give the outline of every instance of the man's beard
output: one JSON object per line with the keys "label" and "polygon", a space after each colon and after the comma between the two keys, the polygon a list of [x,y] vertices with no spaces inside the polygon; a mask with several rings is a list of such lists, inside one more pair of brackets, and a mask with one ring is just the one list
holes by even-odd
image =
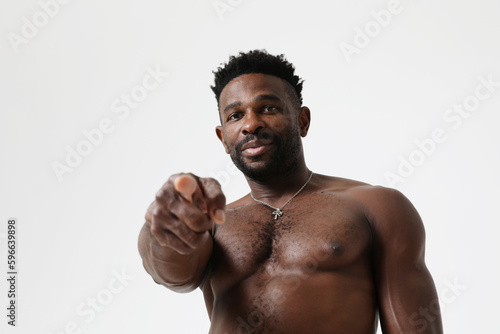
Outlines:
{"label": "man's beard", "polygon": [[[264,182],[276,177],[282,177],[287,175],[296,170],[299,160],[299,155],[301,148],[301,144],[300,135],[297,128],[294,127],[287,136],[283,138],[261,131],[256,134],[249,135],[237,145],[234,149],[230,150],[230,157],[237,168],[247,177],[258,182]],[[258,168],[253,168],[245,162],[242,153],[242,146],[248,142],[257,139],[263,139],[272,140],[273,148],[270,158],[264,165]]]}

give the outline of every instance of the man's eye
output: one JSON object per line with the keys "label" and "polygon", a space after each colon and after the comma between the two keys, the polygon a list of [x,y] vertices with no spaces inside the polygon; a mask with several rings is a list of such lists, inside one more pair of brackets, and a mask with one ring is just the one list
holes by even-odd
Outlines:
{"label": "man's eye", "polygon": [[241,118],[241,114],[239,113],[233,113],[229,115],[227,119],[229,121],[233,120],[237,120],[237,119]]}
{"label": "man's eye", "polygon": [[274,106],[270,105],[266,106],[265,105],[264,110],[267,112],[272,112],[277,110],[278,109]]}

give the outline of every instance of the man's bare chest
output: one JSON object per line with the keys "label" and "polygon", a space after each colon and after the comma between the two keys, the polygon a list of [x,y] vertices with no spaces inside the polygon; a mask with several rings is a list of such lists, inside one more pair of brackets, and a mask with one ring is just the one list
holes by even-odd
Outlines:
{"label": "man's bare chest", "polygon": [[260,204],[254,204],[228,211],[226,224],[218,228],[215,236],[214,263],[213,274],[222,278],[227,275],[236,280],[264,271],[280,270],[301,271],[307,270],[324,271],[339,270],[354,263],[367,254],[371,241],[370,228],[362,212],[349,202],[336,197],[312,194],[297,203],[292,202],[283,209],[284,214],[276,220],[272,214],[273,209]]}

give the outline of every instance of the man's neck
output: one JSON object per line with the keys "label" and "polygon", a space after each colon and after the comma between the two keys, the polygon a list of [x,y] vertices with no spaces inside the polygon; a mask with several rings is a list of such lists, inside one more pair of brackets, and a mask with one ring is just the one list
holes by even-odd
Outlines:
{"label": "man's neck", "polygon": [[292,172],[283,177],[277,177],[265,182],[258,182],[248,178],[247,181],[250,187],[252,193],[255,198],[264,201],[276,207],[280,207],[282,205],[300,189],[307,181],[311,173],[311,172],[303,162]]}

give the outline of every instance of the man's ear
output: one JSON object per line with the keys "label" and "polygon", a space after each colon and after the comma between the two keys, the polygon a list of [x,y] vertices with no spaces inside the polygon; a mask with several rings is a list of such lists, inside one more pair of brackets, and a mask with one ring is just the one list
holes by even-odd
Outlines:
{"label": "man's ear", "polygon": [[216,126],[216,132],[217,136],[223,145],[227,154],[229,154],[229,151],[225,143],[224,138],[223,130],[222,126],[218,125],[220,126]]}
{"label": "man's ear", "polygon": [[298,121],[300,133],[301,137],[305,137],[307,135],[310,124],[311,118],[310,114],[310,110],[309,108],[304,106],[300,108],[298,117]]}

